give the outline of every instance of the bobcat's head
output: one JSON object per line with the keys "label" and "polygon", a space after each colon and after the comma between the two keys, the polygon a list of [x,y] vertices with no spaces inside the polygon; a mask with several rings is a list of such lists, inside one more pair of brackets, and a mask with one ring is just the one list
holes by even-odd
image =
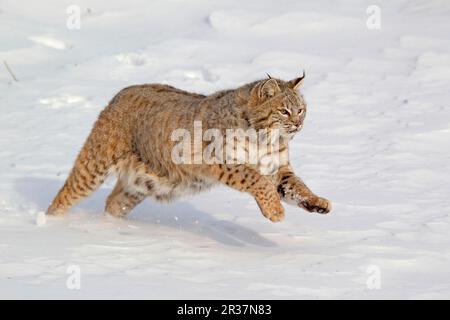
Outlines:
{"label": "bobcat's head", "polygon": [[279,129],[282,136],[291,137],[302,128],[306,113],[306,104],[303,97],[297,90],[305,77],[305,73],[300,77],[287,82],[282,80],[270,78],[254,83],[250,92],[250,96],[247,105],[251,125],[257,129]]}

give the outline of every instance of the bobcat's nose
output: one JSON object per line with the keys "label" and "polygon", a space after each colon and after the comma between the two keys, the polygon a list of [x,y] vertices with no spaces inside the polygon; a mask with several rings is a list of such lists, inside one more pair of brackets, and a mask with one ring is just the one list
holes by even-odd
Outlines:
{"label": "bobcat's nose", "polygon": [[302,125],[301,122],[299,122],[291,126],[291,131],[295,131],[300,129]]}

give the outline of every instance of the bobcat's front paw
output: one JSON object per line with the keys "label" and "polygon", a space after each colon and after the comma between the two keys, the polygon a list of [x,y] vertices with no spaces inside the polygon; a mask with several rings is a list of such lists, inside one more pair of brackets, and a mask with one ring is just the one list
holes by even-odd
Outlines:
{"label": "bobcat's front paw", "polygon": [[317,212],[321,214],[326,214],[330,212],[331,210],[331,202],[327,199],[316,196],[311,196],[306,199],[299,202],[299,205],[305,209],[310,212]]}
{"label": "bobcat's front paw", "polygon": [[283,220],[284,218],[284,209],[282,206],[280,201],[267,202],[263,201],[257,201],[258,204],[263,215],[267,218],[273,222],[278,222]]}

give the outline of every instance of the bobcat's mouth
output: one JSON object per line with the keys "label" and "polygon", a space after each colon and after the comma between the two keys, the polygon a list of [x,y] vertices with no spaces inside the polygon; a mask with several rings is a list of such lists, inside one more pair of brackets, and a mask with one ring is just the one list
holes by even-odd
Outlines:
{"label": "bobcat's mouth", "polygon": [[292,126],[288,129],[286,129],[286,131],[288,134],[292,134],[297,132],[300,131],[301,127],[302,129],[303,124],[301,124],[297,126]]}

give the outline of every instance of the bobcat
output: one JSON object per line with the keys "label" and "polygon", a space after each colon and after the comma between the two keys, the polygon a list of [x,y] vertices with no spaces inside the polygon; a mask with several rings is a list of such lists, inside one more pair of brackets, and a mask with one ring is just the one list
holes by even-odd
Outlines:
{"label": "bobcat", "polygon": [[[328,213],[331,209],[331,203],[326,199],[316,196],[293,171],[288,159],[288,143],[302,127],[306,112],[306,104],[298,89],[305,77],[304,72],[301,77],[286,81],[270,77],[244,85],[236,89],[220,91],[208,96],[184,91],[168,85],[156,84],[135,85],[121,90],[101,113],[77,158],[69,176],[48,209],[47,215],[61,215],[81,199],[88,196],[101,185],[108,174],[114,172],[118,177],[115,187],[107,198],[105,210],[108,214],[118,217],[124,217],[137,205],[149,196],[161,201],[168,201],[184,193],[195,193],[206,189],[220,182],[237,190],[249,193],[254,197],[263,215],[274,222],[282,220],[284,215],[281,199],[311,212]],[[286,156],[284,161],[269,175],[261,174],[263,163],[252,164],[242,163],[237,164],[217,163],[176,164],[170,159],[175,142],[171,140],[171,133],[178,128],[191,128],[194,121],[201,121],[205,128],[217,128],[222,131],[229,128],[278,129],[280,133],[278,152]]]}

